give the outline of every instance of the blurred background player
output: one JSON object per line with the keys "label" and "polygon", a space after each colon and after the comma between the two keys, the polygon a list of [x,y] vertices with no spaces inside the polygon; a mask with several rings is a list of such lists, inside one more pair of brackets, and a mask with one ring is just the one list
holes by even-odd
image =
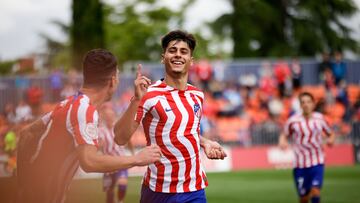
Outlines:
{"label": "blurred background player", "polygon": [[327,145],[332,146],[335,139],[335,135],[331,130],[321,113],[314,112],[315,104],[314,96],[307,92],[303,92],[298,96],[302,110],[302,113],[296,114],[289,118],[286,123],[284,129],[284,133],[280,135],[279,142],[280,149],[286,149],[288,146],[288,138],[291,137],[293,141],[295,156],[295,160],[293,173],[297,191],[300,198],[300,203],[307,203],[310,198],[312,203],[320,203],[320,191],[323,183],[324,167],[324,153],[322,143],[323,134],[327,135]]}
{"label": "blurred background player", "polygon": [[17,162],[17,175],[18,181],[17,202],[44,203],[54,202],[61,203],[65,201],[65,194],[74,175],[80,165],[83,170],[87,172],[111,172],[120,169],[124,169],[136,166],[144,166],[159,160],[161,154],[158,146],[150,146],[133,156],[117,156],[103,155],[98,153],[98,115],[97,108],[101,106],[104,102],[109,101],[117,88],[119,83],[118,78],[117,60],[115,56],[107,50],[99,49],[88,51],[83,62],[83,73],[84,79],[82,88],[74,95],[59,103],[53,110],[23,129],[19,143]]}
{"label": "blurred background player", "polygon": [[[101,121],[99,129],[99,135],[100,145],[104,154],[115,156],[125,156],[126,152],[124,146],[117,145],[114,141],[114,126],[116,119],[116,114],[112,108],[111,104],[107,103],[101,107],[100,113],[100,117]],[[125,169],[120,170],[108,173],[104,173],[103,180],[103,189],[106,193],[106,203],[123,203],[125,196],[127,187],[128,179],[128,171],[129,170]],[[133,147],[130,141],[127,145],[131,153],[131,154],[135,154],[134,153]],[[116,191],[116,187],[117,189],[116,198],[114,198],[114,188]]]}
{"label": "blurred background player", "polygon": [[115,141],[120,144],[127,143],[137,128],[142,123],[147,141],[147,145],[154,144],[158,145],[161,149],[163,155],[160,161],[150,165],[149,166],[144,176],[140,202],[145,203],[145,202],[154,203],[161,202],[165,203],[180,202],[202,203],[206,202],[206,198],[204,189],[208,184],[207,179],[200,160],[200,147],[203,148],[208,158],[213,159],[224,159],[226,154],[221,146],[216,142],[212,141],[200,136],[199,127],[202,114],[202,109],[204,98],[204,93],[193,85],[188,84],[188,74],[190,66],[193,64],[193,52],[196,45],[196,41],[193,35],[177,30],[168,33],[162,39],[162,46],[163,50],[162,61],[165,67],[165,78],[157,81],[153,85],[149,79],[141,74],[141,66],[139,65],[135,82],[135,94],[128,108],[115,126],[115,130],[116,134]]}

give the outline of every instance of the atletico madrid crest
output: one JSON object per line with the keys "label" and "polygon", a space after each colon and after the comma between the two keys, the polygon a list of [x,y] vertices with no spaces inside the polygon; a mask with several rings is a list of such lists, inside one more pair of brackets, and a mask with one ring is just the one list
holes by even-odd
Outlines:
{"label": "atletico madrid crest", "polygon": [[200,105],[196,103],[196,105],[195,103],[193,109],[194,107],[194,113],[196,117],[200,118],[201,116],[201,110]]}

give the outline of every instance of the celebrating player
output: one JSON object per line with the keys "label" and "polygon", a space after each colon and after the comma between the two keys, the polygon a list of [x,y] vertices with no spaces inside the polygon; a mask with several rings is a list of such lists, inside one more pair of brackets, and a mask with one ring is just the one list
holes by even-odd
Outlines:
{"label": "celebrating player", "polygon": [[201,203],[206,202],[206,198],[204,189],[208,184],[207,179],[200,160],[200,147],[203,148],[208,158],[213,159],[224,159],[226,154],[221,146],[216,142],[201,137],[199,133],[199,128],[204,98],[203,92],[192,85],[188,84],[188,75],[189,69],[193,62],[193,52],[196,45],[196,41],[192,34],[177,30],[169,33],[162,38],[162,46],[163,50],[162,61],[165,67],[165,78],[157,81],[153,85],[149,79],[141,74],[141,65],[139,65],[136,78],[134,82],[135,90],[135,94],[128,108],[115,126],[115,139],[119,145],[127,142],[140,124],[142,123],[147,141],[147,145],[156,144],[161,148],[162,156],[160,161],[149,165],[143,179],[143,183],[140,202],[144,203],[149,202],[153,203],[160,202],[186,202]]}
{"label": "celebrating player", "polygon": [[100,49],[95,49],[87,53],[83,62],[83,75],[84,80],[83,85],[79,92],[58,104],[53,111],[50,112],[24,129],[21,134],[21,138],[19,142],[18,161],[18,184],[17,202],[45,203],[54,202],[65,202],[65,193],[79,165],[87,172],[110,172],[120,169],[124,169],[136,166],[144,166],[159,160],[160,156],[160,149],[156,146],[149,146],[139,153],[133,156],[118,156],[102,155],[97,153],[98,137],[98,115],[97,108],[106,101],[110,100],[118,85],[118,79],[117,60],[110,52]]}
{"label": "celebrating player", "polygon": [[315,112],[313,112],[315,105],[314,97],[310,93],[304,92],[299,95],[300,104],[303,112],[300,114],[294,115],[288,119],[284,129],[284,133],[279,137],[279,144],[280,148],[285,149],[288,147],[288,137],[292,137],[294,144],[295,160],[295,164],[293,172],[295,182],[298,194],[300,198],[300,203],[307,203],[310,198],[312,203],[320,203],[320,191],[323,183],[324,163],[324,152],[322,146],[322,137],[324,132],[328,136],[327,141],[328,146],[332,146],[334,142],[335,136],[326,122],[322,114]]}

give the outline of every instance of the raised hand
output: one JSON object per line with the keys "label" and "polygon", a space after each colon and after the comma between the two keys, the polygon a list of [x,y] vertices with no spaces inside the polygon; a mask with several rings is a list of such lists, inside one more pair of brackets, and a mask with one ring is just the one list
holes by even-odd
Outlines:
{"label": "raised hand", "polygon": [[148,86],[151,85],[151,80],[145,76],[144,77],[141,73],[142,65],[140,64],[138,64],[138,66],[135,80],[134,81],[134,86],[135,92],[134,99],[139,100],[146,94]]}
{"label": "raised hand", "polygon": [[135,155],[136,163],[137,166],[145,166],[160,160],[161,156],[161,151],[159,147],[155,145],[151,145],[146,147],[141,151]]}
{"label": "raised hand", "polygon": [[207,141],[207,142],[203,144],[203,146],[206,156],[210,159],[223,159],[228,156],[227,155],[219,143],[214,141],[208,140]]}

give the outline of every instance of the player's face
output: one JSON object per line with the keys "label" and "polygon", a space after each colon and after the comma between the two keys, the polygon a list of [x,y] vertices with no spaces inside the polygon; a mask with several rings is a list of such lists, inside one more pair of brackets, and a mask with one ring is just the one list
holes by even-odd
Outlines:
{"label": "player's face", "polygon": [[189,69],[193,62],[193,59],[190,48],[186,42],[179,40],[174,40],[169,43],[168,46],[165,51],[162,55],[162,63],[164,63],[166,71],[166,73],[173,76],[178,75],[182,75],[187,74]]}
{"label": "player's face", "polygon": [[312,113],[313,109],[314,111],[315,104],[313,100],[312,101],[311,97],[305,95],[300,98],[300,104],[304,114],[308,115],[308,114]]}

